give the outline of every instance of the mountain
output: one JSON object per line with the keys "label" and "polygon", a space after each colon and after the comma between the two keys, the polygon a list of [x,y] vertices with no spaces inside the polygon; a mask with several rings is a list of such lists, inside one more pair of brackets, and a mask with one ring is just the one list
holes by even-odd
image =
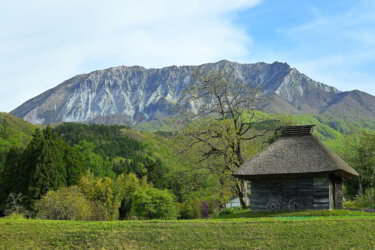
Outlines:
{"label": "mountain", "polygon": [[340,117],[344,118],[350,115],[351,117],[355,116],[360,117],[375,117],[375,97],[364,92],[359,91],[355,89],[354,91],[339,93],[322,112],[326,114],[335,115],[336,117]]}
{"label": "mountain", "polygon": [[[272,113],[303,114],[307,113],[314,114],[344,115],[349,112],[357,115],[375,117],[375,97],[359,91],[341,92],[333,87],[315,81],[285,63],[275,62],[271,64],[264,63],[244,64],[224,60],[216,63],[205,64],[197,66],[173,66],[160,69],[148,69],[138,66],[129,67],[123,66],[95,71],[88,74],[78,75],[26,102],[10,113],[35,124],[42,124],[62,122],[84,122],[130,124],[172,116],[178,112],[179,100],[184,96],[185,92],[194,81],[193,72],[210,72],[221,70],[233,72],[235,81],[248,83],[250,87],[257,87],[266,95],[270,96],[270,102],[263,110]],[[186,108],[193,109],[192,104]]]}

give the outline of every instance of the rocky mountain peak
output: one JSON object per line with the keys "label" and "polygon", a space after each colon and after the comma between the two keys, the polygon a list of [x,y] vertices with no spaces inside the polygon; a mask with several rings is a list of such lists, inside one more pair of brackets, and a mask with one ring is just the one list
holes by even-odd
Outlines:
{"label": "rocky mountain peak", "polygon": [[[177,106],[178,102],[184,95],[186,89],[195,82],[192,76],[193,72],[206,72],[221,70],[232,71],[237,82],[245,82],[251,87],[259,87],[265,95],[276,96],[277,105],[271,102],[267,110],[271,112],[279,112],[310,113],[318,113],[326,109],[340,93],[337,89],[315,81],[291,67],[287,63],[275,62],[271,64],[264,63],[244,64],[224,60],[214,63],[204,64],[196,66],[172,66],[159,69],[149,69],[139,66],[122,66],[96,71],[86,74],[78,75],[26,102],[11,112],[13,114],[30,122],[40,124],[60,122],[82,122],[114,120],[118,123],[128,123],[132,124],[142,121],[175,115],[178,111]],[[281,111],[279,107],[285,107]]]}

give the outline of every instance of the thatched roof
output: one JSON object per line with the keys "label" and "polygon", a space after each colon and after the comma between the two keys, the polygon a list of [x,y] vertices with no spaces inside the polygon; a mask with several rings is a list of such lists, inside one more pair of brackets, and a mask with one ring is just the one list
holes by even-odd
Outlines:
{"label": "thatched roof", "polygon": [[264,151],[257,155],[252,159],[244,163],[239,170],[236,171],[234,175],[240,178],[247,177],[258,177],[268,175],[297,174],[305,174],[331,172],[335,172],[335,173],[345,177],[349,177],[358,176],[359,174],[343,160],[324,145],[316,138],[310,134],[305,135],[283,136],[271,145]]}

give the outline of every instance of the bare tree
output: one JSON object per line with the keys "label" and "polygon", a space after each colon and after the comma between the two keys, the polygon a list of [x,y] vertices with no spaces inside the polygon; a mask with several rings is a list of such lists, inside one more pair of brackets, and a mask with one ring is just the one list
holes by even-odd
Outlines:
{"label": "bare tree", "polygon": [[17,193],[10,193],[7,199],[7,203],[5,211],[5,214],[8,215],[14,213],[18,214],[26,212],[25,211],[25,209],[23,205],[24,196],[20,193],[16,194]]}
{"label": "bare tree", "polygon": [[[265,135],[266,132],[260,132],[254,129],[255,112],[252,112],[261,101],[259,90],[236,78],[234,72],[230,72],[222,70],[211,73],[201,74],[201,75],[189,91],[185,100],[191,105],[193,111],[190,118],[203,118],[191,123],[183,130],[182,135],[188,138],[187,148],[192,149],[197,148],[198,154],[197,162],[214,160],[223,164],[209,164],[218,175],[229,176],[224,173],[232,173],[238,169],[244,162],[243,151],[243,146],[245,142],[251,141],[258,137]],[[246,195],[247,191],[247,186],[245,182],[240,180],[235,180],[234,189],[240,200],[241,206],[245,208],[248,204]]]}

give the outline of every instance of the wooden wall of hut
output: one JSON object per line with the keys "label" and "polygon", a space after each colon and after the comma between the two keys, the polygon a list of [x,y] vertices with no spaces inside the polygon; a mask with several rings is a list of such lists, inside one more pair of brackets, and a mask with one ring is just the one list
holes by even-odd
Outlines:
{"label": "wooden wall of hut", "polygon": [[330,209],[330,189],[330,181],[327,175],[323,177],[313,177],[313,209],[319,210]]}
{"label": "wooden wall of hut", "polygon": [[330,176],[330,180],[334,188],[333,193],[334,191],[334,208],[338,209],[342,209],[343,207],[343,178],[339,177],[335,175],[331,175],[333,176]]}
{"label": "wooden wall of hut", "polygon": [[[288,178],[278,178],[256,179],[251,181],[251,193],[250,204],[253,211],[265,211],[270,209],[270,205],[279,203],[279,208],[281,211],[290,210],[309,210],[313,209],[317,210],[335,208],[342,208],[342,179],[337,177],[334,180],[327,175],[321,176],[298,177]],[[333,184],[335,188],[331,188]],[[334,198],[332,204],[332,196]],[[330,196],[331,198],[331,206],[330,203]]]}

